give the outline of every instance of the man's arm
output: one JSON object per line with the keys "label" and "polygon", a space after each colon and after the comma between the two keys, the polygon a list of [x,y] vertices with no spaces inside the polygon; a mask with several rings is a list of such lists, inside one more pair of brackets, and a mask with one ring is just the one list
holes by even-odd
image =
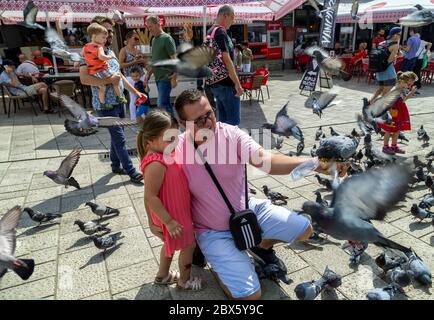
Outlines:
{"label": "man's arm", "polygon": [[228,52],[222,52],[222,59],[225,65],[228,72],[229,76],[234,83],[237,92],[236,96],[240,96],[243,94],[243,90],[241,87],[241,85],[231,58]]}
{"label": "man's arm", "polygon": [[92,76],[88,74],[88,70],[87,66],[81,66],[79,70],[80,76],[80,80],[83,85],[98,86],[103,86],[108,84],[111,82],[107,79],[102,79]]}

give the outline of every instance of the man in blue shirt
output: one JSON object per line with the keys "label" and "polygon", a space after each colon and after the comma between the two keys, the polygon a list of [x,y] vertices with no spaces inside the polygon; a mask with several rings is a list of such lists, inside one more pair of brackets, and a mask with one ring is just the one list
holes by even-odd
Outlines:
{"label": "man in blue shirt", "polygon": [[406,45],[405,45],[402,50],[406,52],[404,58],[403,65],[402,63],[401,71],[405,72],[406,71],[413,71],[414,66],[416,62],[417,57],[416,54],[420,46],[421,41],[420,39],[416,34],[415,30],[411,28],[410,32],[410,36],[411,36],[407,41]]}
{"label": "man in blue shirt", "polygon": [[[123,127],[112,127],[108,129],[111,137],[110,159],[113,173],[125,174],[129,175],[133,183],[141,183],[143,176],[136,170],[128,153],[125,145],[126,141]],[[106,90],[105,103],[110,106],[104,109],[99,100],[98,95],[99,86],[108,84],[107,79],[101,79],[88,75],[87,66],[84,65],[80,67],[80,79],[83,84],[91,86],[92,96],[92,105],[97,114],[104,117],[108,116],[124,118],[125,116],[124,105],[117,102],[116,95],[112,86],[108,86]],[[113,37],[113,23],[110,18],[96,16],[92,22],[98,23],[106,28],[108,33],[105,49],[105,54],[110,55],[114,55],[110,47]],[[124,77],[120,83],[121,93],[125,85],[129,91],[133,92],[138,96],[143,95],[129,84]],[[120,72],[120,65],[118,59],[110,59],[108,63],[112,72]]]}

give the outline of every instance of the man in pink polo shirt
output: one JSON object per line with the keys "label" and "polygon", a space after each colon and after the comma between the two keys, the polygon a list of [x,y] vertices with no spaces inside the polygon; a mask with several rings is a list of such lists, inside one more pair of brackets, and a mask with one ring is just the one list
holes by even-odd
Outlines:
{"label": "man in pink polo shirt", "polygon": [[[205,168],[201,159],[193,144],[193,136],[200,152],[209,164],[235,211],[245,210],[244,167],[245,163],[249,163],[257,168],[274,175],[287,175],[296,167],[307,159],[274,154],[267,152],[246,133],[237,127],[216,121],[215,115],[209,102],[202,92],[192,88],[181,93],[175,101],[175,108],[181,123],[187,130],[180,135],[176,150],[177,162],[181,164],[188,180],[191,194],[192,216],[198,243],[206,259],[218,276],[227,295],[236,299],[257,299],[261,297],[260,283],[254,268],[247,253],[236,248],[229,227],[230,211]],[[262,233],[263,240],[259,246],[251,249],[268,263],[279,263],[280,259],[274,254],[273,245],[279,242],[291,243],[296,240],[307,240],[312,232],[312,227],[308,219],[285,208],[273,205],[267,200],[250,197],[248,204],[250,209],[256,214]],[[157,236],[161,235],[161,230],[154,226],[150,226],[152,232]],[[339,170],[344,170],[344,166],[340,166]],[[325,168],[318,171],[326,172]]]}

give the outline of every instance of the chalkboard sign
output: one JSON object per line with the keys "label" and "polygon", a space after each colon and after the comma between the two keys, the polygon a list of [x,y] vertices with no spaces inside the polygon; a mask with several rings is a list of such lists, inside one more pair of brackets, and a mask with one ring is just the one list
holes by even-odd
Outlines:
{"label": "chalkboard sign", "polygon": [[301,81],[299,88],[300,90],[305,91],[315,91],[315,89],[320,70],[320,68],[318,64],[315,59],[312,59],[309,63]]}

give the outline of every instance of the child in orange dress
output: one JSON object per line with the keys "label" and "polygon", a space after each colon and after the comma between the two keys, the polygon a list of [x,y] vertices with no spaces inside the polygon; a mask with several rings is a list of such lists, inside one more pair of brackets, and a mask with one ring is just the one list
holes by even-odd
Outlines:
{"label": "child in orange dress", "polygon": [[[411,130],[411,125],[410,118],[407,106],[405,101],[413,95],[417,88],[414,84],[418,78],[416,74],[410,71],[405,72],[398,72],[397,75],[398,84],[402,87],[401,97],[397,100],[389,111],[392,118],[391,123],[378,124],[379,127],[385,131],[384,140],[383,152],[387,154],[393,155],[396,153],[404,154],[406,152],[397,146],[397,142],[400,131],[407,131]],[[389,141],[391,137],[392,143],[389,148]]]}
{"label": "child in orange dress", "polygon": [[[155,279],[155,284],[168,284],[177,283],[177,288],[185,290],[202,290],[206,284],[200,277],[191,277],[191,266],[196,242],[193,231],[190,202],[190,193],[187,179],[180,165],[176,163],[173,150],[175,139],[167,139],[168,136],[177,138],[178,130],[171,132],[167,130],[177,128],[177,121],[167,113],[160,111],[151,111],[144,118],[137,140],[137,148],[140,155],[145,188],[145,207],[148,214],[149,224],[152,232],[165,241],[161,250],[159,269]],[[169,271],[173,255],[176,250],[180,250],[179,263],[180,272]]]}
{"label": "child in orange dress", "polygon": [[[121,80],[121,75],[117,73],[112,73],[109,69],[108,60],[115,59],[115,57],[110,55],[106,55],[103,48],[107,39],[108,33],[106,28],[97,23],[91,23],[87,29],[88,34],[92,41],[83,47],[83,54],[88,70],[88,74],[103,79],[108,79],[113,86],[113,88],[117,97],[117,102],[121,104],[126,103],[127,99],[123,95],[120,88],[119,83]],[[104,109],[110,107],[105,104],[105,98],[106,86],[99,86],[99,99]]]}

